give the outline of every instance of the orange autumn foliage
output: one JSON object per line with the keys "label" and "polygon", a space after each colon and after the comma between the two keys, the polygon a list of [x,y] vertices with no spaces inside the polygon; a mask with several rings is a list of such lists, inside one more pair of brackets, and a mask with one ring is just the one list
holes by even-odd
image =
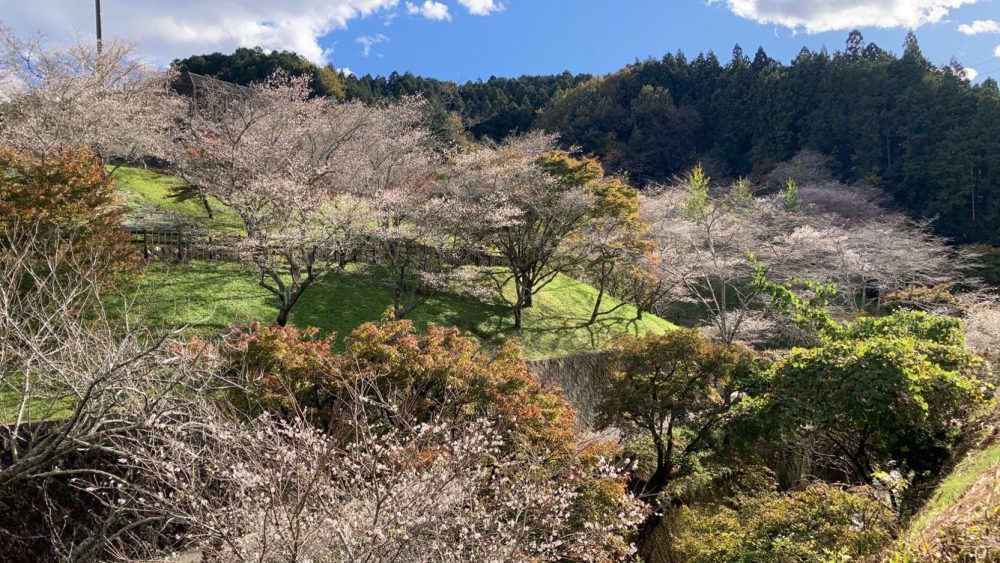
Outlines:
{"label": "orange autumn foliage", "polygon": [[58,247],[65,251],[68,245],[76,255],[94,264],[111,265],[110,271],[122,269],[129,255],[126,242],[119,230],[122,220],[122,210],[117,201],[115,189],[99,158],[87,147],[65,147],[40,157],[24,155],[0,145],[0,240],[15,238],[17,233],[30,230],[53,252]]}
{"label": "orange autumn foliage", "polygon": [[410,422],[429,422],[438,417],[451,421],[486,418],[504,432],[509,432],[522,445],[553,459],[573,455],[575,413],[558,391],[545,387],[528,370],[515,343],[508,344],[492,355],[482,350],[477,343],[454,328],[430,327],[426,334],[418,334],[411,320],[393,320],[390,314],[377,323],[367,323],[356,328],[348,338],[345,353],[333,354],[330,350],[334,335],[318,338],[316,329],[254,325],[247,331],[233,332],[222,349],[230,378],[242,380],[233,396],[234,404],[250,413],[266,411],[287,415],[305,411],[322,427],[330,424],[335,411],[353,400],[346,390],[360,382],[372,386],[367,392],[391,401],[399,409],[390,416]]}
{"label": "orange autumn foliage", "polygon": [[[617,468],[618,446],[614,442],[596,441],[578,446],[574,411],[558,390],[543,386],[528,370],[514,341],[491,354],[454,328],[431,327],[419,334],[411,320],[394,320],[390,309],[380,322],[361,325],[347,338],[344,353],[331,353],[332,336],[321,338],[316,330],[254,324],[248,330],[233,332],[221,348],[231,378],[243,380],[231,397],[236,408],[251,416],[264,412],[289,418],[302,415],[336,439],[351,443],[358,427],[429,437],[426,442],[418,438],[401,450],[379,452],[384,464],[420,470],[446,463],[452,451],[433,436],[461,433],[486,421],[498,448],[492,455],[491,469],[499,480],[514,478],[507,471],[521,472],[518,478],[538,480],[539,485],[556,485],[567,495],[562,532],[596,534],[595,530],[613,530],[601,543],[607,553],[626,554],[631,550],[619,522],[625,514],[634,523],[644,509],[627,490],[626,475]],[[363,411],[363,423],[353,418]],[[425,435],[428,426],[438,429]]]}
{"label": "orange autumn foliage", "polygon": [[8,148],[0,147],[0,221],[9,226],[16,221],[23,224],[36,222],[47,228],[77,233],[86,238],[107,236],[121,225],[121,210],[117,205],[114,186],[98,158],[89,149],[68,147],[41,158],[24,156]]}

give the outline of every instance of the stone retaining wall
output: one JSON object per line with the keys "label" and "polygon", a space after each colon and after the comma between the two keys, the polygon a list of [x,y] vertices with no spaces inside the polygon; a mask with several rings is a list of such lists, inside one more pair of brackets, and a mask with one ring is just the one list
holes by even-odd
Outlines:
{"label": "stone retaining wall", "polygon": [[578,412],[577,426],[581,429],[588,429],[592,427],[596,407],[599,400],[603,381],[606,376],[605,364],[608,356],[608,352],[594,352],[563,357],[527,361],[528,369],[545,384],[558,384],[571,404]]}

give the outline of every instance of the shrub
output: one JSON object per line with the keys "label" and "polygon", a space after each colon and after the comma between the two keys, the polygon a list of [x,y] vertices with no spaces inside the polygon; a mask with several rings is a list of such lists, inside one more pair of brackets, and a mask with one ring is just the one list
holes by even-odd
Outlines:
{"label": "shrub", "polygon": [[28,235],[49,254],[71,253],[81,258],[78,263],[86,262],[106,273],[120,272],[128,264],[126,242],[119,230],[123,213],[116,199],[114,187],[99,158],[90,149],[67,147],[42,157],[30,157],[0,146],[0,244]]}
{"label": "shrub", "polygon": [[301,330],[290,326],[268,326],[254,322],[247,331],[235,331],[229,337],[222,348],[231,401],[245,414],[254,415],[264,412],[278,413],[288,418],[300,410],[324,417],[332,409],[337,387],[335,359],[330,350],[334,334],[319,339],[318,329],[310,328]]}
{"label": "shrub", "polygon": [[916,339],[884,339],[839,342],[811,350],[795,349],[776,366],[774,384],[767,416],[797,431],[820,433],[830,440],[833,455],[849,463],[852,478],[868,483],[876,470],[894,461],[911,470],[937,472],[957,437],[960,427],[982,399],[982,390],[974,376],[975,360],[962,349],[928,348]]}
{"label": "shrub", "polygon": [[389,314],[379,323],[363,323],[347,339],[345,353],[335,355],[330,352],[333,335],[320,338],[317,330],[255,324],[245,331],[233,331],[222,347],[230,399],[244,414],[255,415],[265,411],[287,417],[304,413],[315,423],[325,427],[333,423],[339,410],[362,398],[351,393],[363,381],[366,393],[393,407],[394,411],[381,413],[383,424],[397,420],[428,422],[441,418],[456,421],[484,417],[512,435],[519,445],[553,457],[568,456],[573,452],[575,413],[559,392],[542,385],[519,356],[518,344],[512,341],[492,355],[480,349],[478,343],[453,328],[430,327],[426,334],[418,334],[411,320],[395,320]]}
{"label": "shrub", "polygon": [[895,513],[866,488],[847,490],[821,483],[815,483],[800,491],[761,498],[738,509],[726,508],[681,508],[674,515],[674,543],[676,551],[689,563],[725,562],[729,563],[816,562],[853,560],[878,554],[892,537],[895,527]]}
{"label": "shrub", "polygon": [[394,320],[388,312],[380,323],[366,323],[355,329],[347,340],[346,352],[338,359],[342,377],[346,380],[373,374],[380,393],[385,396],[399,395],[398,403],[415,419],[426,420],[442,415],[454,420],[464,417],[485,417],[516,435],[522,446],[549,452],[553,455],[568,455],[574,448],[575,413],[558,390],[545,387],[528,370],[520,355],[518,341],[510,341],[492,355],[482,350],[474,340],[461,334],[457,328],[429,327],[427,334],[419,334],[410,320]]}
{"label": "shrub", "polygon": [[798,448],[810,442],[819,444],[819,456],[836,477],[870,485],[877,470],[888,470],[897,464],[923,478],[938,472],[968,419],[989,392],[989,365],[966,348],[961,319],[915,311],[897,311],[885,317],[862,317],[846,324],[833,319],[827,308],[826,295],[833,289],[807,283],[813,295],[805,299],[793,290],[791,284],[781,285],[768,281],[758,263],[755,270],[755,282],[771,295],[773,303],[797,325],[814,328],[821,344],[811,349],[796,348],[773,366],[769,392],[759,400],[761,421],[785,434],[784,442]]}
{"label": "shrub", "polygon": [[0,147],[0,219],[6,226],[17,222],[23,224],[39,223],[48,229],[74,232],[79,239],[104,237],[119,226],[121,215],[117,207],[114,188],[99,159],[87,148],[66,148],[49,156],[36,158],[22,155],[12,150]]}

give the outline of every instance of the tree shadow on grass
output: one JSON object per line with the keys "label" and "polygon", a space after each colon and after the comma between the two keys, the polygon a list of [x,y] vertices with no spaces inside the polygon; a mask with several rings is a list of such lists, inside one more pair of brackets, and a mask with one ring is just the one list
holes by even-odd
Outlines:
{"label": "tree shadow on grass", "polygon": [[[526,316],[524,329],[514,332],[510,306],[504,303],[484,301],[457,288],[434,295],[408,315],[419,331],[426,331],[429,325],[453,326],[475,338],[487,348],[495,348],[515,336],[521,337],[523,354],[527,358],[559,356],[599,349],[616,336],[625,333],[640,334],[645,326],[626,311],[600,318],[590,325],[583,317],[592,305],[578,299],[559,299],[560,292],[553,294],[554,299],[537,304]],[[137,284],[131,298],[150,326],[158,330],[187,325],[194,333],[206,336],[215,335],[233,326],[245,326],[253,321],[272,323],[277,315],[276,298],[258,285],[259,274],[252,268],[232,263],[192,261],[182,264],[153,264]],[[362,323],[378,321],[393,304],[392,288],[372,270],[363,266],[353,266],[344,271],[332,272],[307,290],[292,311],[290,321],[298,327],[315,326],[324,334],[335,333],[334,351],[343,351],[345,339]]]}
{"label": "tree shadow on grass", "polygon": [[626,333],[640,335],[641,331],[638,319],[614,316],[599,318],[592,323],[579,318],[563,315],[546,317],[546,324],[542,326],[526,326],[522,331],[526,340],[535,335],[546,344],[540,348],[555,351],[562,355],[603,349],[608,342]]}
{"label": "tree shadow on grass", "polygon": [[670,321],[680,326],[687,328],[696,328],[703,325],[707,312],[703,305],[692,300],[680,299],[674,299],[667,302],[661,312],[663,318],[670,319]]}
{"label": "tree shadow on grass", "polygon": [[258,285],[254,271],[233,263],[193,261],[182,264],[153,263],[129,292],[132,309],[140,313],[149,326],[159,329],[170,329],[180,326],[187,326],[195,332],[204,334],[223,331],[234,325],[248,324],[253,321],[272,322],[277,314],[277,305],[274,297]]}
{"label": "tree shadow on grass", "polygon": [[[315,326],[325,334],[335,331],[334,349],[342,352],[346,338],[357,327],[366,322],[377,322],[393,304],[393,294],[391,286],[374,281],[369,272],[362,270],[332,272],[305,293],[291,314],[291,321],[298,326]],[[499,306],[483,302],[471,296],[455,292],[447,291],[438,293],[412,311],[407,317],[419,331],[426,331],[429,325],[456,327],[464,333],[469,333],[485,344],[496,345],[503,341],[505,309]]]}

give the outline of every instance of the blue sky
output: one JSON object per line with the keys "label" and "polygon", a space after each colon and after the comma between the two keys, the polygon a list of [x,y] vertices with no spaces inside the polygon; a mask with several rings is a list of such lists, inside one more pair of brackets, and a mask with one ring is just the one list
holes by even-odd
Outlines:
{"label": "blue sky", "polygon": [[[370,18],[353,22],[348,30],[335,31],[320,41],[333,49],[333,63],[357,73],[387,74],[395,70],[461,81],[498,76],[557,73],[564,70],[597,74],[609,73],[638,58],[655,57],[681,49],[691,57],[702,51],[714,50],[724,62],[730,58],[733,46],[739,42],[750,57],[759,45],[773,57],[788,61],[804,46],[815,49],[825,46],[832,51],[843,47],[848,31],[841,30],[810,34],[774,24],[762,24],[736,15],[723,3],[708,4],[699,0],[654,1],[646,0],[507,0],[505,10],[483,17],[453,10],[451,21],[429,21],[419,16],[400,16],[392,19]],[[916,30],[923,51],[935,64],[945,64],[954,56],[966,66],[974,66],[983,78],[990,74],[1000,78],[1000,58],[992,53],[1000,43],[1000,33],[986,33],[969,36],[958,31],[959,24],[1000,17],[1000,4],[982,3],[960,7],[939,23],[923,25]],[[867,41],[874,41],[884,48],[899,53],[907,28],[879,29],[871,26],[860,28]],[[386,36],[365,56],[357,36]]]}
{"label": "blue sky", "polygon": [[[611,72],[634,60],[682,50],[690,56],[710,49],[727,61],[736,42],[750,55],[761,45],[771,56],[787,61],[802,47],[841,49],[850,28],[860,28],[867,40],[898,52],[908,29],[915,28],[925,54],[936,64],[946,64],[952,56],[978,73],[977,81],[989,76],[1000,78],[1000,0],[395,0],[103,0],[105,36],[121,36],[137,42],[151,61],[162,66],[175,58],[215,51],[230,52],[239,45],[294,50],[319,63],[330,63],[359,74],[387,74],[395,70],[460,81],[497,76],[556,73],[565,70],[595,74]],[[0,0],[0,22],[22,35],[44,34],[53,42],[93,38],[93,4],[88,0]]]}

